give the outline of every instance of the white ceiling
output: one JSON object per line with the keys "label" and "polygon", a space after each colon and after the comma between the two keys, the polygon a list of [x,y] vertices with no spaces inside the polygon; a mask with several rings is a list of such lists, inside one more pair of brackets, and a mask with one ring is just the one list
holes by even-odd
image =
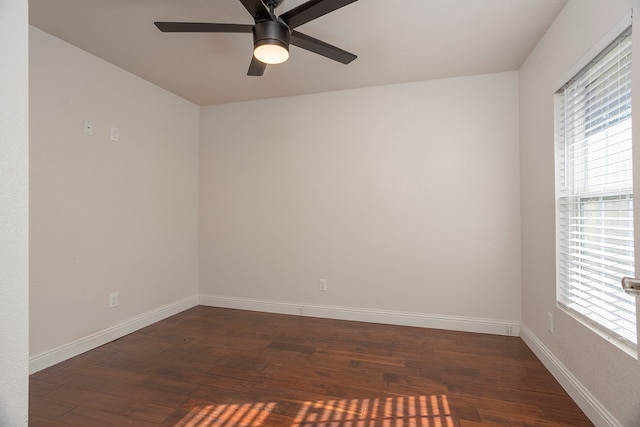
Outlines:
{"label": "white ceiling", "polygon": [[[262,77],[246,76],[252,53],[252,34],[204,34],[162,33],[153,25],[154,21],[216,22],[253,24],[252,18],[238,0],[29,0],[31,24],[199,105],[207,105],[450,77],[517,70],[563,7],[567,0],[360,0],[301,26],[297,30],[356,54],[358,58],[347,66],[291,45],[289,60],[283,64],[269,66]],[[285,0],[278,14],[297,6],[306,0]]]}

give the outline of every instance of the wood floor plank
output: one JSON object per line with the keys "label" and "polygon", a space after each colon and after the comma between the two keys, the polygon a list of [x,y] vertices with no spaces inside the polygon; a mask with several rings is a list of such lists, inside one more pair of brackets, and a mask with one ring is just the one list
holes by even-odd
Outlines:
{"label": "wood floor plank", "polygon": [[117,427],[124,426],[147,427],[153,427],[155,424],[108,412],[79,406],[62,416],[57,421],[64,422],[67,426],[90,427]]}
{"label": "wood floor plank", "polygon": [[50,383],[51,382],[42,381],[36,378],[30,378],[29,387],[29,396],[35,398],[47,395],[49,393],[59,387],[60,387],[60,384]]}
{"label": "wood floor plank", "polygon": [[[30,397],[29,414],[29,418],[33,420],[34,418],[39,419],[47,419],[54,420],[65,414],[75,408],[77,405],[73,403],[57,401],[50,398],[44,399],[40,399],[37,397]],[[30,423],[33,424],[34,420]]]}
{"label": "wood floor plank", "polygon": [[29,415],[29,425],[35,425],[41,427],[70,427],[67,423],[60,421],[55,420],[45,417],[40,417],[36,415]]}
{"label": "wood floor plank", "polygon": [[273,314],[198,306],[159,322],[113,342],[32,375],[30,379],[30,427],[90,426],[259,427],[325,427],[444,426],[448,427],[533,426],[588,426],[592,424],[520,338]]}

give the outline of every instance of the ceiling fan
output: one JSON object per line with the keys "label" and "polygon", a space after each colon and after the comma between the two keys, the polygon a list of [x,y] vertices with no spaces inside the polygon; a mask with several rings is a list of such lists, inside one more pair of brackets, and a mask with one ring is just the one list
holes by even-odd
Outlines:
{"label": "ceiling fan", "polygon": [[289,56],[289,43],[296,46],[345,64],[352,62],[357,56],[339,48],[294,30],[297,27],[358,0],[310,0],[278,16],[273,12],[284,0],[239,0],[255,20],[255,25],[243,24],[185,22],[157,22],[153,23],[163,32],[226,33],[253,33],[254,45],[254,52],[247,75],[252,76],[262,76],[268,64],[277,64],[286,61]]}

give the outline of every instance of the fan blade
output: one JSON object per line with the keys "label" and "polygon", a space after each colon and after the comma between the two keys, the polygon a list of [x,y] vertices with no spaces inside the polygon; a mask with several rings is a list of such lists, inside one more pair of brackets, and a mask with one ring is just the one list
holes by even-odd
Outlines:
{"label": "fan blade", "polygon": [[334,46],[294,30],[291,34],[290,39],[290,44],[291,44],[304,49],[315,53],[344,64],[348,64],[357,58],[357,56]]}
{"label": "fan blade", "polygon": [[268,9],[261,0],[240,0],[240,1],[250,14],[254,18],[255,22],[273,19]]}
{"label": "fan blade", "polygon": [[255,58],[255,56],[252,56],[252,58],[249,69],[247,75],[250,76],[262,76],[267,66],[268,65],[264,63]]}
{"label": "fan blade", "polygon": [[310,0],[280,15],[280,18],[292,29],[347,5],[358,0]]}
{"label": "fan blade", "polygon": [[219,33],[251,33],[254,25],[242,24],[207,23],[179,22],[153,22],[162,32],[196,32]]}

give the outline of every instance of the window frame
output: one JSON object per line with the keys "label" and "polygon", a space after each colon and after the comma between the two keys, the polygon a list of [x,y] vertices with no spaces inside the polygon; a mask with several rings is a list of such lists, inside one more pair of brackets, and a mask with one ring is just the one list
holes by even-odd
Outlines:
{"label": "window frame", "polygon": [[[626,33],[631,33],[631,25],[632,17],[630,13],[602,39],[567,73],[567,78],[563,78],[560,84],[556,86],[554,116],[556,147],[555,161],[556,213],[556,306],[598,334],[635,357],[638,351],[638,324],[635,325],[635,343],[614,331],[567,304],[568,298],[560,294],[572,285],[561,286],[561,270],[566,269],[566,262],[560,259],[571,255],[560,246],[568,238],[561,238],[561,234],[567,232],[562,228],[567,226],[566,220],[561,217],[560,201],[573,197],[577,201],[572,204],[582,207],[587,201],[603,203],[609,196],[605,192],[595,195],[588,193],[568,196],[564,194],[561,187],[566,185],[573,186],[573,176],[568,172],[565,163],[569,155],[564,138],[559,137],[564,133],[565,119],[564,91],[567,86],[575,82],[583,75],[585,70],[596,64],[610,52],[609,48],[613,45]],[[630,193],[612,192],[614,200],[626,200],[630,197],[633,206],[633,186]],[[602,124],[590,130],[593,134],[601,130]],[[639,307],[634,298],[633,303],[635,316]],[[633,239],[635,234],[631,229],[632,249],[634,246]],[[607,123],[605,130],[616,124]],[[589,112],[585,110],[585,116],[590,116]],[[606,121],[607,117],[603,115],[602,120]],[[589,309],[594,313],[598,310]],[[633,152],[633,141],[631,141],[632,150]],[[631,219],[633,225],[633,213]],[[622,289],[618,288],[622,294]]]}

